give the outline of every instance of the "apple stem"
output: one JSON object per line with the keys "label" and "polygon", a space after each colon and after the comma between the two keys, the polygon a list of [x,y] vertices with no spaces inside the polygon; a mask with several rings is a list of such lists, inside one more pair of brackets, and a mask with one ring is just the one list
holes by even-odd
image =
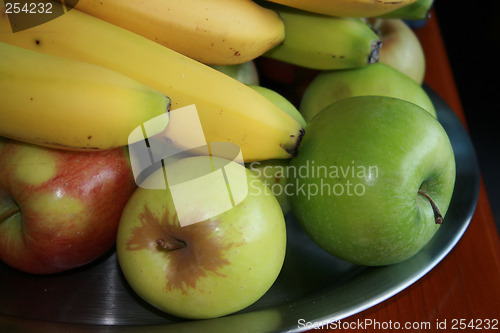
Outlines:
{"label": "apple stem", "polygon": [[13,207],[7,210],[3,211],[0,210],[0,222],[3,221],[4,221],[18,213],[20,211],[18,207]]}
{"label": "apple stem", "polygon": [[183,242],[176,239],[172,238],[167,241],[161,238],[160,238],[156,240],[156,244],[161,248],[168,251],[180,249],[186,246],[187,245]]}
{"label": "apple stem", "polygon": [[418,193],[426,198],[430,203],[433,210],[435,221],[436,224],[442,224],[443,220],[443,216],[441,214],[439,209],[435,203],[432,199],[427,193],[422,190],[419,190]]}

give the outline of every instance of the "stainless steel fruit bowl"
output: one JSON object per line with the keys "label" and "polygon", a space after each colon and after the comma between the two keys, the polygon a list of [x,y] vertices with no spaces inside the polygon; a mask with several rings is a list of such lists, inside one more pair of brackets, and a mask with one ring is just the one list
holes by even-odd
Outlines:
{"label": "stainless steel fruit bowl", "polygon": [[0,278],[2,289],[0,296],[0,331],[18,330],[23,332],[45,330],[52,332],[65,331],[69,329],[73,332],[88,332],[142,331],[147,324],[148,332],[160,331],[177,332],[231,332],[244,330],[248,332],[302,331],[319,324],[340,320],[369,308],[393,296],[417,281],[439,263],[452,249],[460,239],[467,228],[474,212],[478,198],[480,177],[474,149],[467,132],[453,111],[433,90],[425,87],[436,107],[438,118],[447,131],[455,151],[457,170],[456,185],[451,204],[442,226],[430,243],[414,257],[399,264],[382,267],[366,267],[354,265],[335,258],[319,248],[301,231],[292,214],[287,216],[288,248],[283,269],[275,284],[258,302],[235,314],[218,319],[191,321],[173,317],[154,309],[133,293],[122,275],[113,250],[95,262],[76,270],[48,276],[35,276],[16,271],[0,263]]}

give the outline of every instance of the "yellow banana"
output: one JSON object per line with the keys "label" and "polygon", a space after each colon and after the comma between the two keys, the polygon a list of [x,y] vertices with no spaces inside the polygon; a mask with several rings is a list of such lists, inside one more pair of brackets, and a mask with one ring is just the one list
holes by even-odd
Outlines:
{"label": "yellow banana", "polygon": [[404,7],[417,1],[418,0],[401,0],[397,1],[391,0],[267,0],[277,3],[311,12],[333,16],[352,17],[372,17],[381,15],[395,10]]}
{"label": "yellow banana", "polygon": [[[166,96],[123,75],[102,67],[70,59],[48,55],[0,42],[0,136],[41,145],[74,150],[108,149],[127,145],[129,135],[135,128],[151,118],[167,113],[169,100]],[[164,130],[164,126],[156,129],[157,133]],[[168,124],[166,116],[163,125]]]}
{"label": "yellow banana", "polygon": [[[288,158],[296,153],[297,147],[303,134],[303,128],[298,122],[260,94],[242,83],[210,67],[178,53],[157,43],[124,29],[74,9],[53,20],[26,30],[12,33],[3,3],[0,7],[0,41],[45,53],[62,56],[103,66],[124,74],[142,83],[167,95],[171,100],[171,110],[192,105],[196,107],[207,142],[229,142],[237,144],[241,149],[244,160],[249,161],[283,158]],[[182,142],[189,139],[189,131],[168,126],[164,134],[167,141],[182,146]]]}
{"label": "yellow banana", "polygon": [[284,25],[277,13],[264,8],[249,0],[150,0],[146,1],[128,0],[79,0],[75,8],[94,16],[129,30],[206,64],[221,65],[239,64],[254,59],[282,41],[284,37]]}

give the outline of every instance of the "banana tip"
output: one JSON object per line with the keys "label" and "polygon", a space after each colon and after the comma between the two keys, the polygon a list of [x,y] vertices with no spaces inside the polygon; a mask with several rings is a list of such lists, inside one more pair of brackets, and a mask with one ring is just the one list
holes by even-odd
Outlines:
{"label": "banana tip", "polygon": [[297,156],[299,147],[303,137],[305,133],[305,129],[301,129],[298,136],[294,146],[291,148],[286,150],[290,156],[292,158]]}
{"label": "banana tip", "polygon": [[368,64],[371,64],[376,63],[379,61],[379,57],[380,49],[382,46],[382,41],[379,40],[372,43],[371,51],[368,58]]}

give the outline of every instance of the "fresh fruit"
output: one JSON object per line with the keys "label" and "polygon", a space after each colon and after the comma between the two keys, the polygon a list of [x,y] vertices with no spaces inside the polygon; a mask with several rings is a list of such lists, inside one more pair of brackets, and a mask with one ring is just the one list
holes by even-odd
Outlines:
{"label": "fresh fruit", "polygon": [[379,16],[379,17],[384,18],[393,18],[406,20],[410,21],[421,20],[425,20],[429,18],[429,13],[433,6],[435,0],[418,0],[411,4]]}
{"label": "fresh fruit", "polygon": [[455,176],[455,166],[454,153],[447,134],[437,119],[415,104],[399,99],[377,96],[361,96],[343,99],[327,107],[308,123],[307,131],[297,157],[291,160],[290,167],[301,172],[290,172],[289,180],[294,186],[293,195],[289,197],[292,210],[302,228],[322,248],[333,255],[350,262],[362,265],[385,265],[397,263],[413,256],[433,237],[447,211],[454,188]]}
{"label": "fresh fruit", "polygon": [[250,87],[264,96],[282,110],[293,118],[304,128],[306,127],[306,122],[303,117],[301,113],[297,109],[289,100],[282,95],[276,91],[266,87],[257,85],[248,85]]}
{"label": "fresh fruit", "polygon": [[104,1],[86,0],[79,0],[75,8],[94,16],[138,34],[198,61],[206,64],[217,65],[226,65],[239,64],[256,58],[282,41],[284,37],[284,23],[274,11],[262,7],[252,1],[244,0],[200,0],[196,1],[174,0],[165,1],[159,0],[149,0],[145,2],[130,0],[108,0]]}
{"label": "fresh fruit", "polygon": [[418,38],[412,29],[401,19],[386,19],[378,18],[376,19],[370,19],[367,21],[379,35],[383,45],[380,50],[379,55],[379,62],[387,64],[397,69],[411,78],[419,84],[423,83],[426,67],[426,61],[424,52],[421,44]]}
{"label": "fresh fruit", "polygon": [[[287,169],[290,160],[284,159],[275,160],[257,161],[246,164],[246,167],[256,174],[262,182],[264,182],[270,189],[277,199],[280,205],[284,215],[286,215],[291,211],[288,197],[289,193],[289,185],[287,181],[288,175]],[[260,182],[256,183],[260,186]],[[249,186],[253,186],[252,182]]]}
{"label": "fresh fruit", "polygon": [[436,113],[434,105],[424,89],[416,82],[391,66],[381,63],[377,63],[369,66],[353,69],[334,71],[324,71],[315,77],[306,89],[301,101],[299,109],[304,118],[309,121],[318,113],[330,104],[342,99],[355,96],[371,95],[392,97],[406,100],[414,103],[425,109],[436,118]]}
{"label": "fresh fruit", "polygon": [[211,65],[211,67],[245,84],[258,85],[260,84],[259,74],[254,61],[252,60],[241,64],[227,65]]}
{"label": "fresh fruit", "polygon": [[[270,101],[244,84],[212,68],[169,49],[148,39],[74,9],[55,19],[27,30],[12,33],[4,5],[0,3],[0,41],[45,53],[62,56],[103,66],[124,74],[168,96],[171,100],[171,110],[195,104],[207,142],[229,142],[237,144],[241,148],[245,161],[249,161],[280,158],[288,158],[294,155],[303,133],[303,129],[298,122],[278,108]],[[166,141],[177,144],[189,139],[190,132],[167,125]]]}
{"label": "fresh fruit", "polygon": [[285,27],[285,37],[283,42],[262,55],[265,57],[312,69],[325,70],[351,68],[364,66],[377,61],[380,44],[380,40],[376,33],[360,18],[327,16],[308,12],[286,6],[270,5],[268,7],[277,11],[284,21]]}
{"label": "fresh fruit", "polygon": [[323,0],[267,0],[277,3],[316,13],[334,16],[355,17],[370,17],[380,15],[409,5],[415,2],[417,0],[404,0],[400,1],[380,0],[331,0],[327,1]]}
{"label": "fresh fruit", "polygon": [[[0,98],[2,102],[0,108],[0,135],[27,142],[48,146],[74,150],[90,150],[115,148],[127,145],[130,132],[145,121],[160,115],[166,115],[170,102],[166,96],[121,74],[102,67],[70,59],[45,54],[25,49],[0,42]],[[164,117],[165,122],[157,122],[157,128],[151,131],[156,134],[163,131],[168,122],[168,117]]]}
{"label": "fresh fruit", "polygon": [[136,187],[125,150],[120,148],[94,152],[79,152],[48,148],[11,140],[2,142],[0,150],[0,260],[16,269],[33,274],[47,274],[65,271],[82,266],[93,261],[110,249],[115,242],[119,220],[123,208]]}
{"label": "fresh fruit", "polygon": [[[278,202],[266,186],[250,171],[237,163],[215,157],[197,156],[178,160],[151,174],[132,196],[122,214],[117,237],[117,251],[119,263],[126,279],[134,291],[142,298],[159,309],[175,316],[194,319],[220,317],[240,310],[257,301],[273,284],[283,265],[286,247],[286,233],[284,217]],[[239,204],[214,217],[205,218],[212,215],[212,211],[228,200],[228,188],[233,196],[246,195]],[[190,217],[196,222],[182,227],[179,211],[190,207]],[[147,183],[165,184],[165,173],[168,179],[165,190],[147,190]],[[179,193],[173,186],[186,186],[184,193]],[[181,183],[171,180],[174,176],[185,181]],[[222,172],[226,174],[228,182],[224,182]],[[220,184],[225,190],[216,190]]]}

